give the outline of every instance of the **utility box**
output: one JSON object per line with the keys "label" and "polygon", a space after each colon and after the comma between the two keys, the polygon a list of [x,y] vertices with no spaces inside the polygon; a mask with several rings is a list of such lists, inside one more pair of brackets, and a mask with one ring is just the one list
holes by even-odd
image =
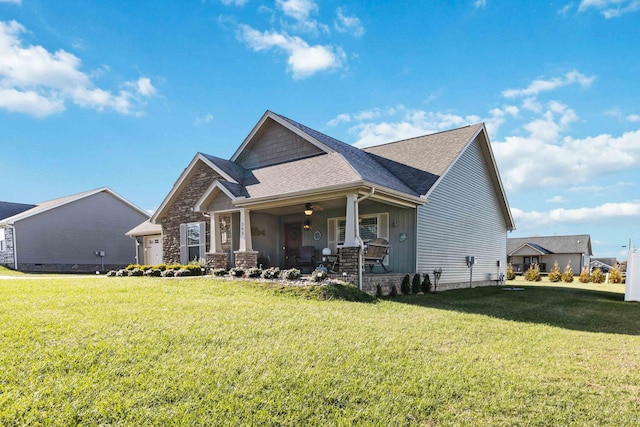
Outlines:
{"label": "utility box", "polygon": [[466,260],[468,267],[470,267],[475,264],[475,256],[468,256],[467,255]]}

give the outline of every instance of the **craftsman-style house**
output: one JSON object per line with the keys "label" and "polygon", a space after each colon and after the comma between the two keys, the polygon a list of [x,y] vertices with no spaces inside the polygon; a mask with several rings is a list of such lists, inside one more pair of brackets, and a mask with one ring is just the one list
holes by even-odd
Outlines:
{"label": "craftsman-style house", "polygon": [[[228,160],[201,153],[195,155],[151,219],[151,223],[161,224],[162,256],[164,262],[186,262],[204,258],[210,267],[267,266],[312,268],[323,262],[332,261],[328,267],[369,291],[388,276],[371,272],[391,271],[397,275],[441,271],[438,289],[493,283],[506,267],[506,236],[514,224],[484,124],[480,124],[363,149],[358,149],[268,110]],[[361,256],[372,239],[387,243],[387,252],[378,265],[365,266]]]}

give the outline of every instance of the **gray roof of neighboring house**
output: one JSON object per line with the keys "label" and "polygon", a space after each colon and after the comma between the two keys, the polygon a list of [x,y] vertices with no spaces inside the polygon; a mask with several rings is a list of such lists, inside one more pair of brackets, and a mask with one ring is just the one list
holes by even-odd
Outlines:
{"label": "gray roof of neighboring house", "polygon": [[0,202],[0,220],[19,214],[35,207],[37,205],[8,202]]}
{"label": "gray roof of neighboring house", "polygon": [[510,254],[526,244],[557,254],[580,254],[584,253],[590,256],[592,255],[592,250],[591,246],[590,235],[584,235],[554,236],[539,236],[533,237],[507,238],[507,254]]}

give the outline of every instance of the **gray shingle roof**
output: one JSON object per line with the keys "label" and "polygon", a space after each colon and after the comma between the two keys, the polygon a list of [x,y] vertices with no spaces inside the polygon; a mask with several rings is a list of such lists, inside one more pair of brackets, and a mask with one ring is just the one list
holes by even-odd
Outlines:
{"label": "gray shingle roof", "polygon": [[556,254],[568,254],[585,253],[589,256],[593,255],[591,246],[590,235],[584,235],[554,236],[523,237],[519,238],[507,238],[507,254],[511,254],[519,248],[526,244],[533,245]]}
{"label": "gray shingle roof", "polygon": [[36,205],[18,203],[8,202],[0,202],[0,220],[19,214],[35,207]]}
{"label": "gray shingle roof", "polygon": [[415,196],[420,196],[417,192],[391,171],[378,162],[376,157],[370,155],[365,151],[343,142],[310,128],[284,116],[274,113],[281,118],[334,151],[343,156],[346,161],[358,174],[362,180],[383,186],[398,191]]}

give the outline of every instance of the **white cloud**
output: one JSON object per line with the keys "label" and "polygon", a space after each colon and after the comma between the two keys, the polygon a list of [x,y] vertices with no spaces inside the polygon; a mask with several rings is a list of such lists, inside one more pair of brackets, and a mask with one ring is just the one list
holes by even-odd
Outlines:
{"label": "white cloud", "polygon": [[625,14],[635,12],[640,10],[640,0],[582,0],[578,8],[578,12],[584,12],[592,8],[598,10],[606,19],[619,17]]}
{"label": "white cloud", "polygon": [[568,3],[560,9],[558,10],[558,14],[564,16],[566,16],[571,8],[573,7],[573,3]]}
{"label": "white cloud", "polygon": [[560,77],[555,77],[548,80],[536,79],[527,88],[521,89],[509,89],[502,92],[502,96],[506,98],[527,97],[535,96],[542,92],[550,91],[565,86],[573,84],[578,84],[583,87],[589,87],[595,78],[594,76],[587,76],[577,71],[573,70]]}
{"label": "white cloud", "polygon": [[282,10],[284,14],[298,21],[307,21],[311,13],[318,12],[318,7],[316,3],[311,0],[276,0],[276,6]]}
{"label": "white cloud", "polygon": [[336,19],[334,22],[334,27],[337,31],[347,33],[345,32],[350,32],[356,37],[361,37],[365,33],[365,29],[358,17],[354,15],[350,16],[346,15],[341,7],[338,7],[336,11]]}
{"label": "white cloud", "polygon": [[551,224],[568,223],[566,224],[606,221],[613,219],[633,218],[640,216],[640,201],[636,201],[617,203],[606,203],[595,207],[591,207],[568,209],[560,208],[551,210],[544,212],[534,211],[526,212],[517,208],[511,208],[512,214],[516,223],[521,224],[524,229],[546,226]]}
{"label": "white cloud", "polygon": [[631,122],[640,122],[640,115],[638,114],[631,114],[627,116],[627,120]]}
{"label": "white cloud", "polygon": [[528,136],[507,136],[503,142],[493,142],[493,148],[505,187],[509,191],[550,186],[572,186],[615,172],[640,167],[640,130],[626,133],[618,137],[604,134],[593,137],[579,138],[565,137],[561,138],[559,133],[554,136],[558,139],[549,138],[558,128],[552,129],[549,134],[538,128],[538,122]]}
{"label": "white cloud", "polygon": [[214,117],[213,116],[211,113],[207,113],[207,114],[201,117],[200,116],[196,116],[194,123],[196,125],[200,125],[208,123],[212,121]]}
{"label": "white cloud", "polygon": [[133,90],[121,90],[116,94],[104,89],[96,88],[89,74],[80,71],[81,60],[71,53],[61,50],[51,53],[41,46],[23,46],[19,36],[27,30],[16,21],[0,22],[0,91],[3,95],[0,103],[0,107],[9,111],[23,113],[39,117],[43,117],[65,110],[65,101],[70,101],[79,106],[98,110],[111,109],[123,114],[136,114],[136,108],[143,97],[153,96],[156,92],[149,78],[143,77],[135,82],[126,82],[122,85]]}
{"label": "white cloud", "polygon": [[0,0],[0,3],[6,3],[21,4],[21,0]]}
{"label": "white cloud", "polygon": [[284,51],[288,56],[288,70],[292,73],[294,78],[297,79],[308,77],[321,71],[340,67],[345,59],[345,55],[342,49],[327,45],[317,45],[311,46],[301,38],[296,36],[291,36],[286,33],[279,33],[275,31],[267,31],[261,32],[252,28],[247,25],[241,25],[239,35],[253,50],[257,51],[268,50],[274,48]]}
{"label": "white cloud", "polygon": [[559,195],[556,195],[544,201],[547,203],[565,203],[566,201],[566,200],[563,196]]}
{"label": "white cloud", "polygon": [[486,7],[486,0],[474,0],[474,2],[473,4],[475,8],[482,8]]}
{"label": "white cloud", "polygon": [[625,189],[634,185],[633,183],[623,181],[610,185],[598,185],[578,186],[570,187],[569,191],[576,193],[601,194],[615,192]]}

